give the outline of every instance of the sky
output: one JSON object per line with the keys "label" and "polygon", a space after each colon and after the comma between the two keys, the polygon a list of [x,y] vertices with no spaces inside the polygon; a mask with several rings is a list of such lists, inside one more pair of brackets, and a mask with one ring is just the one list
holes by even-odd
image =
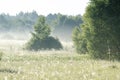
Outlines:
{"label": "sky", "polygon": [[89,0],[0,0],[0,14],[3,13],[7,14],[7,13],[11,15],[15,15],[22,11],[25,12],[30,12],[35,11],[39,14],[44,15],[48,15],[50,13],[54,14],[55,13],[59,13],[67,15],[76,15],[80,14],[83,15],[85,11],[85,8],[88,4]]}

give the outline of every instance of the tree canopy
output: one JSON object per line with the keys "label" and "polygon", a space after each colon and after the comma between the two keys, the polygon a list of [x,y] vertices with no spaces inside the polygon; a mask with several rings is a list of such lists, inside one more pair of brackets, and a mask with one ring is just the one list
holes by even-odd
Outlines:
{"label": "tree canopy", "polygon": [[[89,54],[90,53],[93,57],[100,58],[105,58],[109,56],[114,57],[118,57],[119,54],[120,56],[120,32],[119,34],[120,26],[120,22],[119,24],[120,18],[120,4],[119,6],[120,1],[118,0],[90,0],[90,2],[87,8],[86,7],[86,11],[83,18],[84,24],[83,22],[84,27],[83,25],[81,32],[81,35],[84,35],[83,40],[79,40],[81,41],[86,40],[86,45],[87,43],[86,47]],[[79,36],[77,37],[81,37],[83,36]],[[79,45],[81,45],[80,43]]]}
{"label": "tree canopy", "polygon": [[[8,14],[0,14],[0,33],[4,33],[10,36],[11,33],[15,34],[24,35],[22,36],[26,35],[27,37],[30,32],[34,32],[34,27],[33,27],[37,20],[39,15],[38,15],[36,11],[32,11],[34,12],[25,13],[21,12],[20,13],[15,15],[16,16],[12,16]],[[57,14],[49,14],[44,18],[46,19],[45,22],[46,23],[51,27],[51,35],[56,36],[59,38],[61,39],[59,40],[65,40],[70,41],[71,39],[72,29],[73,31],[74,26],[80,26],[78,25],[82,23],[82,16],[80,15],[73,16],[71,15],[64,15],[59,13]]]}
{"label": "tree canopy", "polygon": [[39,16],[39,18],[35,25],[34,26],[34,33],[33,31],[32,35],[37,38],[43,39],[49,36],[51,31],[49,26],[47,25],[45,21],[45,17],[43,16]]}

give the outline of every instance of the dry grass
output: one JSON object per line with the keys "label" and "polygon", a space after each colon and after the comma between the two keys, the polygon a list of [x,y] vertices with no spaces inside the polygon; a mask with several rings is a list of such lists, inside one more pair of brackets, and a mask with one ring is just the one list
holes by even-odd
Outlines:
{"label": "dry grass", "polygon": [[[89,57],[89,55],[79,55],[74,52],[74,49],[70,48],[64,49],[66,50],[56,51],[55,50],[49,51],[40,51],[36,52],[32,51],[25,51],[21,49],[22,45],[26,42],[21,42],[9,41],[8,43],[6,42],[2,43],[0,42],[1,47],[0,48],[4,53],[0,62],[0,80],[120,80],[120,63],[117,61],[112,62],[103,60],[94,60]],[[11,47],[12,45],[12,49]]]}

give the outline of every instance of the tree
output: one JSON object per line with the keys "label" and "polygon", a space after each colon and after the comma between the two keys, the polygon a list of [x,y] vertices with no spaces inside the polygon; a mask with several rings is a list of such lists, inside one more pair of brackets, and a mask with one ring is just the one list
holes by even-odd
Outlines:
{"label": "tree", "polygon": [[108,4],[107,4],[105,9],[104,12],[104,17],[106,17],[102,20],[104,21],[106,26],[107,26],[107,33],[110,33],[108,35],[109,37],[107,41],[109,49],[109,52],[111,56],[116,57],[120,59],[120,31],[119,33],[120,27],[120,22],[119,24],[120,18],[120,13],[119,15],[120,11],[120,4],[119,6],[120,1],[118,0],[112,1],[114,0],[108,0]]}
{"label": "tree", "polygon": [[107,43],[107,39],[108,37],[106,32],[106,28],[107,29],[103,20],[104,16],[102,11],[104,8],[106,3],[105,0],[100,0],[102,1],[96,0],[91,0],[91,2],[88,7],[87,6],[86,13],[84,15],[84,22],[85,20],[84,25],[89,29],[88,33],[89,31],[89,35],[88,37],[86,32],[87,32],[86,30],[84,34],[86,35],[87,43],[87,48],[89,52],[93,57],[98,58],[103,58],[107,56],[108,49],[107,45],[106,41]]}
{"label": "tree", "polygon": [[37,22],[34,27],[34,33],[32,33],[33,37],[34,37],[38,38],[43,39],[49,36],[51,31],[50,28],[51,27],[47,27],[49,26],[45,23],[45,17],[44,16],[40,16]]}
{"label": "tree", "polygon": [[55,38],[51,36],[49,36],[51,31],[49,26],[47,25],[45,21],[45,17],[43,16],[39,16],[39,18],[34,27],[34,32],[32,33],[32,37],[28,43],[27,44],[26,48],[30,50],[34,50],[49,49],[62,49],[62,46],[58,39]]}
{"label": "tree", "polygon": [[72,39],[74,43],[77,53],[83,54],[87,53],[87,46],[86,48],[87,42],[85,38],[83,33],[82,35],[82,33],[81,28],[83,25],[80,27],[75,27],[72,34]]}
{"label": "tree", "polygon": [[[83,25],[85,26],[80,30],[82,30],[82,34],[86,35],[84,36],[87,41],[87,45],[86,46],[88,51],[93,57],[98,58],[105,58],[110,56],[113,57],[111,56],[115,57],[119,57],[117,56],[120,55],[120,32],[119,34],[120,26],[120,22],[119,24],[120,18],[120,4],[119,6],[120,1],[118,0],[90,0],[90,2],[87,8],[86,7],[86,11],[83,18],[84,22]],[[120,57],[119,58],[120,60]]]}
{"label": "tree", "polygon": [[[71,41],[72,40],[71,33],[72,35],[72,31],[75,26],[80,26],[78,25],[82,23],[81,15],[71,16],[59,14],[57,14],[57,21],[56,19],[57,25],[56,23],[55,27],[53,31],[53,34],[58,36],[62,39],[60,40],[67,41]],[[60,32],[65,32],[63,33]]]}
{"label": "tree", "polygon": [[[0,14],[0,32],[4,33],[3,32],[6,34],[6,32],[9,33],[14,34],[13,33],[17,34],[16,33],[20,35],[24,35],[27,34],[25,35],[29,36],[30,32],[33,32],[34,31],[34,27],[33,27],[36,22],[38,18],[38,15],[36,11],[32,11],[34,12],[25,12],[27,13],[21,12],[16,15],[17,16],[12,16],[8,14]],[[52,35],[59,37],[59,39],[69,41],[71,41],[71,34],[74,27],[77,26],[82,23],[81,15],[71,16],[73,15],[69,16],[71,15],[67,16],[69,15],[64,15],[57,13],[59,14],[50,14],[45,17],[45,23],[49,25],[51,29]],[[27,39],[28,37],[26,37],[22,36],[22,39]],[[60,33],[63,32],[65,33]],[[15,35],[11,35],[13,36]]]}

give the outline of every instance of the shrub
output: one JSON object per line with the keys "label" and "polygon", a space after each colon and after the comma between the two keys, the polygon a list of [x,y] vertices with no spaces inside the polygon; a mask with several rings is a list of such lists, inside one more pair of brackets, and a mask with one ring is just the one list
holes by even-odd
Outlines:
{"label": "shrub", "polygon": [[62,46],[58,39],[56,39],[53,37],[50,36],[44,39],[34,38],[32,38],[27,44],[27,49],[32,50],[38,50],[45,49],[43,50],[48,49],[56,49],[57,50],[62,49]]}

